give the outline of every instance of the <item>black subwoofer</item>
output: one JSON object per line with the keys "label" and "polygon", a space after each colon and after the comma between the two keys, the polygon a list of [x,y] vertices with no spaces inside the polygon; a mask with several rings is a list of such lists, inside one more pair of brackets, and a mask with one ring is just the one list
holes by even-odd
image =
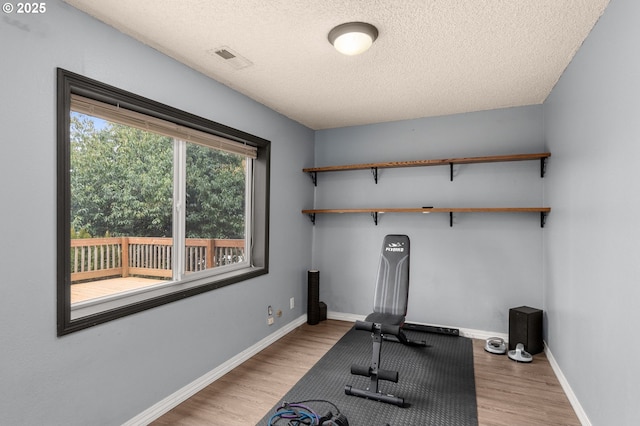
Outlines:
{"label": "black subwoofer", "polygon": [[315,325],[319,323],[320,319],[319,290],[319,271],[315,270],[308,270],[308,283],[307,318],[307,323],[311,325]]}
{"label": "black subwoofer", "polygon": [[526,351],[533,355],[544,351],[542,332],[542,310],[537,309],[525,306],[509,309],[509,350],[515,349],[518,343],[522,343]]}

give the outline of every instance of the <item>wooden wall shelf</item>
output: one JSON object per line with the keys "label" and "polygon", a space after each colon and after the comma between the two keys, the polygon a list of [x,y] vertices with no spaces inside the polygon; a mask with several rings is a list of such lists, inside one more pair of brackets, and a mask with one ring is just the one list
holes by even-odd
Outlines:
{"label": "wooden wall shelf", "polygon": [[308,173],[312,178],[314,185],[317,185],[317,173],[337,171],[344,171],[370,169],[374,177],[375,183],[377,183],[378,177],[378,169],[383,168],[394,168],[417,167],[450,165],[450,180],[453,181],[453,166],[457,164],[489,163],[494,162],[508,162],[523,161],[540,160],[540,175],[544,178],[547,158],[552,155],[548,151],[543,153],[527,154],[503,155],[476,157],[470,157],[420,160],[392,162],[368,163],[307,168],[303,168],[303,172]]}
{"label": "wooden wall shelf", "polygon": [[539,213],[541,227],[544,227],[547,215],[552,209],[548,207],[502,207],[480,208],[446,208],[424,207],[418,208],[367,208],[345,209],[308,209],[302,210],[302,213],[308,215],[315,226],[316,214],[337,214],[370,213],[376,226],[378,222],[378,215],[385,213],[449,213],[450,219],[450,226],[453,226],[453,213],[472,213],[476,212],[483,213]]}

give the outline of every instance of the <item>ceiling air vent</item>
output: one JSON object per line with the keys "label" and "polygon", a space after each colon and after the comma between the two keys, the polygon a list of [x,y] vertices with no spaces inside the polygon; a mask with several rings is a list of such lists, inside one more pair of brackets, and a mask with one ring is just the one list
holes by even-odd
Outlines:
{"label": "ceiling air vent", "polygon": [[220,59],[233,68],[239,70],[251,66],[252,62],[238,54],[238,53],[226,46],[223,46],[218,48],[207,51],[209,53]]}

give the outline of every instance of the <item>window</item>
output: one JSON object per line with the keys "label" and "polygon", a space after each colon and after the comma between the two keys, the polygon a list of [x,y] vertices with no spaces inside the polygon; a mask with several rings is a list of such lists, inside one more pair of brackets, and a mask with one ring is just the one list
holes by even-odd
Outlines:
{"label": "window", "polygon": [[257,276],[268,272],[268,204],[270,143],[265,140],[63,70],[58,69],[58,336],[130,314]]}

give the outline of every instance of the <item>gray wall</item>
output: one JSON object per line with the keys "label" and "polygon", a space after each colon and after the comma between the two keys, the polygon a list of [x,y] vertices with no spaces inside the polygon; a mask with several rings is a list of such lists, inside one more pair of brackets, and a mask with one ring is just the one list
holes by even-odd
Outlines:
{"label": "gray wall", "polygon": [[[306,270],[311,266],[312,231],[308,221],[299,211],[314,198],[306,180],[301,178],[300,167],[313,162],[313,132],[70,7],[60,1],[49,0],[45,15],[2,14],[0,21],[0,75],[2,147],[0,174],[0,263],[3,277],[0,287],[0,425],[110,425],[121,424],[305,313]],[[267,139],[272,140],[270,271],[266,276],[183,300],[60,338],[56,337],[56,251],[56,176],[55,67],[61,67]],[[270,328],[266,324],[266,304],[283,309],[285,315]],[[292,295],[298,301],[294,310],[288,308]]]}
{"label": "gray wall", "polygon": [[552,156],[545,184],[545,201],[554,208],[545,232],[544,291],[548,345],[593,425],[638,425],[637,403],[640,399],[640,364],[638,360],[640,345],[632,332],[640,322],[639,302],[640,298],[640,227],[637,222],[640,205],[640,166],[635,162],[640,156],[640,60],[638,54],[640,3],[635,0],[613,0],[544,104],[545,137]]}
{"label": "gray wall", "polygon": [[[471,213],[455,215],[453,228],[449,227],[449,214],[381,214],[378,227],[367,214],[343,215],[319,215],[314,230],[313,266],[320,270],[321,297],[331,311],[363,315],[371,312],[377,265],[383,236],[390,233],[406,233],[411,239],[411,263],[408,320],[427,323],[504,333],[508,331],[508,308],[524,305],[542,308],[542,231],[538,214],[489,214]],[[541,105],[328,130],[316,132],[316,166],[358,163],[541,152],[544,148]],[[477,164],[456,166],[454,181],[450,183],[448,166],[380,170],[377,186],[368,170],[319,174],[315,197],[315,208],[400,207],[522,207],[542,205],[542,183],[539,160],[526,162]]]}

